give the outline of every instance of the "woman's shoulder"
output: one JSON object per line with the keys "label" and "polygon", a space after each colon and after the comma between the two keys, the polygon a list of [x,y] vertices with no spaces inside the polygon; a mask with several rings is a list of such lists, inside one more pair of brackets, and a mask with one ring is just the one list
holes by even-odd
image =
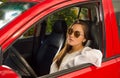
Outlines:
{"label": "woman's shoulder", "polygon": [[[97,49],[93,49],[89,47],[85,47],[82,51],[80,55],[79,55],[75,58],[76,64],[80,64],[78,63],[78,59],[82,62],[86,63],[90,63],[98,67],[102,66],[101,65],[102,59],[103,56],[101,51]],[[84,61],[83,62],[83,60],[84,60]]]}
{"label": "woman's shoulder", "polygon": [[98,49],[94,49],[90,47],[84,47],[83,51],[87,51],[85,52],[89,51],[96,52],[100,52],[100,53],[102,52]]}
{"label": "woman's shoulder", "polygon": [[85,47],[82,52],[82,54],[87,54],[85,55],[93,56],[102,57],[102,52],[98,49],[93,49],[89,47]]}

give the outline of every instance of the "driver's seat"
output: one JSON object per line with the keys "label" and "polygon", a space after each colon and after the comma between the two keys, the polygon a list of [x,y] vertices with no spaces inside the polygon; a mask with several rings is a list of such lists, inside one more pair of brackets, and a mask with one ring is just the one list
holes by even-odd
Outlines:
{"label": "driver's seat", "polygon": [[39,50],[36,55],[35,60],[36,60],[35,63],[36,61],[35,66],[36,67],[35,70],[36,72],[39,76],[44,75],[49,73],[50,67],[50,66],[55,55],[62,47],[64,44],[66,37],[67,25],[65,21],[63,20],[56,20],[56,21],[53,26],[52,28],[53,30],[52,32],[47,38],[39,49]]}

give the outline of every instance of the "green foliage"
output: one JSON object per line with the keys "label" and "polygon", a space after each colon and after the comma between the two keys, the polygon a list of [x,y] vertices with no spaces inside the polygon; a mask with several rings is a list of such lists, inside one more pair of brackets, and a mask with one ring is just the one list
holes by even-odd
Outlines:
{"label": "green foliage", "polygon": [[65,20],[68,26],[77,18],[77,15],[75,10],[70,8],[68,8],[63,10],[62,10],[53,14],[54,15],[49,16],[47,20],[47,32],[51,32],[52,31],[50,27],[52,26],[55,21],[55,20],[62,19],[60,20]]}
{"label": "green foliage", "polygon": [[[77,19],[78,15],[77,16],[78,10],[77,8],[68,8],[63,10],[62,10],[51,15],[46,19],[47,24],[46,33],[50,33],[52,30],[52,28],[51,28],[53,25],[55,21],[59,19],[59,20],[62,19],[60,20],[65,20],[68,26],[72,25],[70,24],[73,23],[74,20]],[[29,30],[24,36],[26,37],[31,35],[35,32],[33,31],[34,29],[33,28]]]}
{"label": "green foliage", "polygon": [[34,32],[34,27],[32,27],[28,32],[24,34],[24,37],[33,36]]}
{"label": "green foliage", "polygon": [[7,0],[0,0],[3,2],[9,1]]}

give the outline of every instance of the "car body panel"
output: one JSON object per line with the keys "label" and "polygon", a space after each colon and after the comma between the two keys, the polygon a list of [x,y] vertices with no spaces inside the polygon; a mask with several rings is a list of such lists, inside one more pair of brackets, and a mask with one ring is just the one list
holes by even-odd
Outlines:
{"label": "car body panel", "polygon": [[[106,52],[110,52],[106,54],[106,57],[110,57],[114,55],[120,54],[119,51],[120,53],[120,48],[119,50],[120,46],[119,41],[120,43],[119,39],[118,30],[116,21],[115,16],[114,10],[112,6],[112,1],[107,0],[103,0],[103,4],[104,16],[105,23],[106,35]],[[108,4],[110,5],[107,5]],[[114,37],[111,37],[112,36]]]}
{"label": "car body panel", "polygon": [[[115,77],[116,78],[120,77],[120,76],[117,75],[119,74],[118,70],[116,70],[118,67],[117,63],[116,65],[117,61],[115,59],[102,63],[102,67],[98,68],[97,68],[93,66],[86,68],[85,69],[76,71],[62,76],[58,77],[59,78],[73,78],[71,77],[75,78],[73,77],[77,78],[81,78],[79,77],[84,78],[93,78],[93,77],[97,78],[95,77],[100,78],[111,78]],[[102,73],[102,75],[99,74]],[[113,75],[110,75],[111,74]]]}
{"label": "car body panel", "polygon": [[15,72],[11,69],[6,66],[0,66],[0,78],[11,78],[9,77],[14,78],[20,78],[20,76]]}

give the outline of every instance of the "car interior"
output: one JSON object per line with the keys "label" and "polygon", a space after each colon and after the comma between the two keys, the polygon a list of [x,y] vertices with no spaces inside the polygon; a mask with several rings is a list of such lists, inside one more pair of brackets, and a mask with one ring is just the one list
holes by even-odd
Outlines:
{"label": "car interior", "polygon": [[[4,55],[4,59],[3,64],[7,65],[13,69],[18,73],[24,77],[35,77],[44,75],[49,74],[50,66],[55,55],[61,50],[65,43],[66,38],[66,34],[68,26],[69,26],[66,20],[64,19],[59,19],[53,20],[54,22],[51,26],[51,30],[52,30],[49,34],[47,33],[46,35],[47,24],[48,18],[45,18],[45,19],[37,23],[32,26],[34,28],[31,28],[33,32],[32,36],[24,37],[23,37],[28,31],[23,35],[12,45],[11,45],[5,53]],[[78,14],[76,17],[81,16],[82,7],[84,10],[84,8],[88,10],[84,12],[91,12],[88,17],[90,19],[84,20],[88,25],[90,29],[90,36],[88,41],[85,46],[89,46],[93,48],[100,49],[101,51],[101,47],[102,43],[101,44],[102,36],[101,29],[103,29],[99,26],[101,25],[99,21],[99,17],[97,16],[97,12],[95,12],[97,7],[97,4],[92,5],[92,6],[88,4],[85,5],[70,7],[67,9],[75,8],[75,7],[79,8]],[[50,16],[54,14],[53,12]],[[94,12],[96,13],[92,13],[92,11]],[[58,10],[57,12],[59,12]],[[82,18],[81,20],[83,20]],[[28,33],[27,35],[29,35]]]}

